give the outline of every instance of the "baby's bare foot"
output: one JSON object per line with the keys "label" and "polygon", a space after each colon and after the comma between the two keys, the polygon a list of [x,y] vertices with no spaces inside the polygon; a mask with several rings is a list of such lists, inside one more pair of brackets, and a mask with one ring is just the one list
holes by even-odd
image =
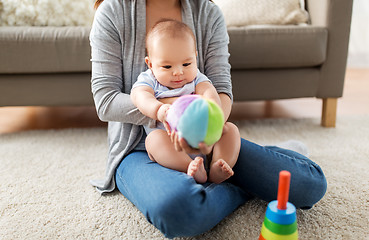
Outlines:
{"label": "baby's bare foot", "polygon": [[187,172],[188,175],[193,177],[197,183],[205,183],[207,179],[207,175],[203,162],[203,158],[199,157],[197,157],[189,164]]}
{"label": "baby's bare foot", "polygon": [[209,175],[209,181],[215,183],[220,183],[224,181],[230,177],[233,176],[234,173],[232,169],[228,164],[228,163],[223,160],[224,159],[220,159],[211,165]]}

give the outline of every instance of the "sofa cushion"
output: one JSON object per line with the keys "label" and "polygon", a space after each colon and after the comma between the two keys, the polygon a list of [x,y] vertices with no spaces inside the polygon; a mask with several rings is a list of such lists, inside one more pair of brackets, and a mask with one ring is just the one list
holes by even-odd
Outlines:
{"label": "sofa cushion", "polygon": [[0,26],[91,26],[94,15],[93,2],[92,0],[80,0],[76,1],[72,0],[0,0]]}
{"label": "sofa cushion", "polygon": [[[90,29],[89,27],[52,27],[0,27],[0,47],[3,51],[0,55],[0,73],[44,73],[67,72],[86,72],[91,70],[90,56],[90,47],[88,38]],[[320,65],[326,59],[327,31],[324,27],[303,26],[305,27],[288,25],[290,26],[266,26],[230,27],[228,31],[230,38],[230,42],[229,49],[231,54],[230,61],[233,69],[273,68],[308,67]]]}
{"label": "sofa cushion", "polygon": [[44,73],[67,72],[85,72],[91,70],[89,37],[90,27],[49,27],[0,27],[0,47],[1,51],[0,58],[0,73]]}
{"label": "sofa cushion", "polygon": [[286,25],[286,26],[265,26],[230,27],[228,30],[230,41],[229,49],[230,53],[230,62],[233,69],[279,68],[284,68],[307,67],[317,66],[321,64],[325,61],[326,57],[328,33],[327,29],[323,27]]}
{"label": "sofa cushion", "polygon": [[257,25],[264,24],[274,24],[278,25],[293,24],[307,23],[308,19],[308,14],[304,7],[304,0],[213,0],[219,7],[223,13],[226,23],[228,27],[235,26]]}

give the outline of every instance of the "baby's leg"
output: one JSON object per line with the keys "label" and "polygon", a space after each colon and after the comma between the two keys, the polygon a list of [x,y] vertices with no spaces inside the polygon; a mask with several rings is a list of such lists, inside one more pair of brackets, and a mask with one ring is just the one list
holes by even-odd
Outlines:
{"label": "baby's leg", "polygon": [[241,143],[239,131],[236,125],[227,121],[224,126],[223,133],[220,139],[214,146],[213,150],[212,161],[210,165],[209,180],[210,181],[215,183],[219,183],[224,181],[230,177],[234,174],[232,169],[236,162],[239,154],[240,148],[240,143]]}
{"label": "baby's leg", "polygon": [[159,164],[168,168],[184,172],[188,172],[187,171],[188,166],[192,160],[185,152],[179,152],[175,150],[174,146],[166,132],[167,131],[161,130],[154,130],[146,137],[145,146],[151,160],[158,162]]}
{"label": "baby's leg", "polygon": [[206,172],[203,165],[203,160],[201,157],[200,159],[196,158],[194,161],[184,152],[180,152],[176,151],[173,144],[170,139],[165,130],[155,130],[149,134],[146,139],[145,146],[151,160],[158,162],[161,165],[168,168],[187,173],[189,175],[195,178],[196,181],[201,183],[206,182]]}

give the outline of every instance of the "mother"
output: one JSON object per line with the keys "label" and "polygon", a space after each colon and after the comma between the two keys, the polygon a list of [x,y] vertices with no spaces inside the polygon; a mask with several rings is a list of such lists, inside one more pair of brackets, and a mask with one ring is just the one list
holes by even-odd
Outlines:
{"label": "mother", "polygon": [[[299,153],[274,146],[264,147],[242,139],[239,158],[234,168],[234,176],[224,183],[218,184],[198,184],[186,174],[165,168],[150,160],[144,148],[145,135],[142,124],[155,124],[155,120],[145,117],[133,105],[129,96],[132,86],[140,72],[146,70],[145,59],[145,34],[160,18],[172,18],[186,23],[195,33],[197,44],[199,70],[210,78],[220,96],[224,116],[229,116],[231,110],[232,96],[227,29],[220,10],[215,4],[208,0],[97,0],[95,4],[97,8],[90,36],[92,55],[92,91],[98,115],[102,121],[108,121],[109,152],[105,179],[91,182],[102,193],[114,191],[115,187],[143,213],[149,222],[159,229],[166,237],[191,236],[200,234],[210,229],[250,198],[256,197],[269,201],[275,198],[278,181],[278,171],[289,170],[293,176],[290,188],[290,200],[297,208],[310,208],[324,196],[326,189],[326,182],[324,174],[318,165]],[[189,149],[185,142],[181,141],[177,147],[183,150]]]}

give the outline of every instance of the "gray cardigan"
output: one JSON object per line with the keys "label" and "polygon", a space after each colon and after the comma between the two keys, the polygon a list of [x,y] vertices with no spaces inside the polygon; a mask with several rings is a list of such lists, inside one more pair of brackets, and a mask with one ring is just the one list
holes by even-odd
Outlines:
{"label": "gray cardigan", "polygon": [[[116,168],[125,156],[137,146],[144,134],[142,125],[155,125],[155,121],[141,114],[131,101],[129,95],[133,84],[141,72],[147,69],[144,59],[145,55],[146,11],[146,0],[105,0],[96,11],[90,35],[92,70],[92,77],[91,82],[93,96],[98,116],[103,121],[108,121],[108,133],[109,151],[105,178],[101,180],[92,180],[91,184],[97,187],[98,192],[112,192],[115,188],[115,182],[114,177]],[[191,27],[196,36],[198,55],[198,67],[202,73],[208,76],[219,93],[226,93],[232,99],[228,45],[229,40],[225,23],[220,10],[216,5],[208,0],[181,0],[182,8],[182,21]]]}

